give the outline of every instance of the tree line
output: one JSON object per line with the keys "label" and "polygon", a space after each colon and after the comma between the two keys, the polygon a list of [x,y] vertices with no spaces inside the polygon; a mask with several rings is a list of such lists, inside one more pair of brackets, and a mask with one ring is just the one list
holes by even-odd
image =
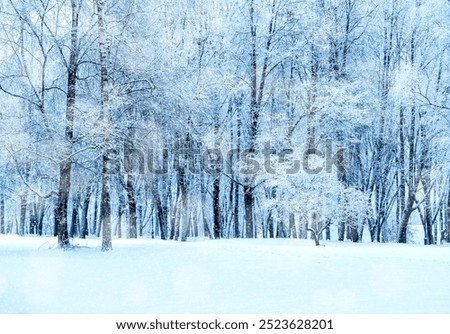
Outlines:
{"label": "tree line", "polygon": [[61,248],[71,247],[70,238],[102,237],[102,250],[111,250],[113,236],[124,238],[144,237],[186,241],[189,237],[226,238],[305,238],[361,241],[365,232],[373,242],[409,242],[412,224],[422,224],[425,245],[450,242],[450,204],[448,146],[450,6],[445,0],[359,0],[209,0],[152,1],[138,0],[11,0],[1,3],[0,62],[1,127],[0,168],[0,234],[55,235]]}

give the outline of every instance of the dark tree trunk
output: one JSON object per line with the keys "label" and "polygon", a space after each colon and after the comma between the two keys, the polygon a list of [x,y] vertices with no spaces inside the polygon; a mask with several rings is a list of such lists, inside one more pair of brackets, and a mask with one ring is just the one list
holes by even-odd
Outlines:
{"label": "dark tree trunk", "polygon": [[239,200],[240,196],[239,191],[239,187],[237,184],[233,183],[234,192],[233,201],[233,206],[234,204],[233,211],[233,217],[234,233],[234,237],[236,238],[240,238],[240,230],[239,211]]}
{"label": "dark tree trunk", "polygon": [[[234,237],[236,238],[241,238],[240,221],[239,217],[240,213],[240,196],[239,185],[236,183],[234,183],[234,197],[233,195],[234,205],[233,209],[234,215]],[[237,124],[237,131],[236,135],[237,145],[237,153],[239,156],[240,152],[240,148],[241,128],[242,126],[240,117],[239,119],[238,117]],[[232,168],[232,173],[234,173],[234,171]],[[233,167],[233,163],[232,166],[230,167]]]}
{"label": "dark tree trunk", "polygon": [[428,197],[425,201],[425,206],[422,219],[422,222],[424,230],[424,245],[431,245],[435,244],[435,242],[433,230],[433,221],[430,202],[429,195],[426,196]]}
{"label": "dark tree trunk", "polygon": [[118,238],[122,238],[122,218],[124,210],[123,206],[121,205],[119,205],[118,216],[118,220],[116,229],[117,231],[117,236]]}
{"label": "dark tree trunk", "polygon": [[[431,245],[435,244],[434,236],[433,231],[433,222],[434,224],[433,214],[431,208],[431,190],[432,186],[431,181],[431,175],[432,161],[430,156],[429,141],[430,140],[427,135],[427,129],[423,123],[420,127],[420,136],[422,144],[421,148],[419,168],[422,173],[422,179],[423,189],[425,193],[424,204],[424,215],[423,220],[425,236],[425,240],[424,241],[425,245]],[[423,114],[419,114],[419,117],[422,119]]]}
{"label": "dark tree trunk", "polygon": [[253,189],[252,187],[248,185],[244,185],[244,197],[245,219],[245,234],[246,238],[253,238],[255,237],[254,232],[254,198]]}
{"label": "dark tree trunk", "polygon": [[154,198],[156,209],[156,213],[158,224],[160,231],[160,237],[163,241],[167,239],[167,207],[162,204],[161,198],[159,194],[156,189],[153,190],[154,194],[153,196]]}
{"label": "dark tree trunk", "polygon": [[399,243],[407,243],[407,230],[410,217],[413,211],[413,207],[415,199],[415,197],[414,193],[410,193],[408,197],[407,198],[407,202],[405,208],[405,209],[402,215],[402,219],[400,227],[399,238]]}
{"label": "dark tree trunk", "polygon": [[449,191],[447,201],[447,212],[446,219],[447,225],[446,227],[447,243],[450,243],[450,189]]}
{"label": "dark tree trunk", "polygon": [[76,89],[78,66],[78,24],[80,7],[77,0],[71,0],[71,42],[70,55],[68,69],[67,88],[65,136],[66,143],[69,147],[65,157],[60,164],[59,169],[59,173],[60,177],[58,191],[59,196],[55,213],[55,226],[57,226],[58,246],[64,248],[69,247],[68,228],[68,204],[71,185],[72,156],[73,136],[74,116],[76,96]]}
{"label": "dark tree trunk", "polygon": [[315,245],[318,246],[320,246],[320,236],[318,232],[317,234],[317,230],[313,228],[309,228],[309,224],[307,224],[306,227],[307,231],[310,231],[311,233],[311,238],[315,241]]}
{"label": "dark tree trunk", "polygon": [[99,193],[99,189],[97,189],[95,194],[94,199],[91,203],[92,203],[94,212],[93,214],[92,229],[91,234],[96,236],[99,237],[100,235],[100,230],[101,228],[99,222],[98,224],[99,218]]}
{"label": "dark tree trunk", "polygon": [[20,236],[24,236],[26,232],[26,223],[27,203],[27,196],[23,195],[21,196],[20,205],[20,213],[19,228],[18,233]]}
{"label": "dark tree trunk", "polygon": [[100,214],[102,225],[102,251],[107,251],[112,250],[111,220],[110,185],[110,176],[108,166],[109,157],[103,155],[102,183],[101,207]]}
{"label": "dark tree trunk", "polygon": [[85,239],[88,235],[88,212],[90,201],[91,193],[89,189],[85,195],[81,210],[80,234],[80,238]]}
{"label": "dark tree trunk", "polygon": [[215,177],[213,184],[213,219],[214,233],[214,237],[215,239],[219,239],[221,238],[222,228],[221,223],[220,202],[220,175],[219,175]]}
{"label": "dark tree trunk", "polygon": [[426,220],[427,221],[426,226],[426,236],[427,240],[426,241],[426,245],[432,245],[436,243],[434,239],[433,229],[433,225],[431,224],[430,217],[427,217]]}
{"label": "dark tree trunk", "polygon": [[416,198],[417,184],[418,180],[416,180],[415,175],[416,173],[415,160],[416,162],[415,155],[416,144],[415,146],[416,134],[415,126],[416,110],[414,106],[411,109],[411,116],[409,133],[408,137],[409,145],[409,153],[408,176],[408,195],[406,199],[405,209],[402,215],[402,219],[400,227],[399,239],[399,243],[407,243],[407,229],[409,222],[410,217],[414,209],[414,205]]}
{"label": "dark tree trunk", "polygon": [[45,209],[43,201],[40,199],[37,205],[37,231],[36,231],[39,236],[42,236],[43,234],[43,226],[45,211]]}
{"label": "dark tree trunk", "polygon": [[180,196],[181,196],[180,200],[179,221],[178,225],[179,231],[181,227],[181,241],[183,242],[187,240],[189,229],[189,220],[187,200],[188,200],[187,178],[185,169],[183,167],[180,172],[179,185],[180,183]]}
{"label": "dark tree trunk", "polygon": [[129,223],[128,234],[128,238],[137,239],[137,208],[136,197],[134,193],[134,187],[135,177],[131,174],[127,175],[126,190],[128,202],[128,210],[129,218],[128,216]]}
{"label": "dark tree trunk", "polygon": [[275,235],[274,234],[273,218],[272,211],[270,211],[268,216],[267,219],[267,223],[268,237],[272,239],[273,239]]}
{"label": "dark tree trunk", "polygon": [[327,225],[325,230],[326,232],[326,240],[331,240],[331,232],[330,225],[331,223],[328,219],[327,221]]}
{"label": "dark tree trunk", "polygon": [[33,235],[36,235],[37,233],[37,211],[36,204],[34,203],[32,204],[30,204],[29,217],[29,233]]}
{"label": "dark tree trunk", "polygon": [[0,234],[5,234],[5,203],[4,196],[5,195],[1,194],[0,203]]}
{"label": "dark tree trunk", "polygon": [[[177,193],[175,198],[175,202],[172,206],[171,221],[171,227],[170,240],[174,240],[178,239],[179,231],[179,221],[178,223],[179,209],[180,195],[179,184],[177,187]],[[201,207],[203,207],[203,212],[204,220],[206,220],[206,216],[204,211],[205,205],[205,204]]]}
{"label": "dark tree trunk", "polygon": [[406,186],[405,163],[405,147],[406,143],[405,136],[405,120],[404,109],[403,105],[400,109],[400,122],[399,129],[400,135],[399,133],[400,138],[399,157],[399,174],[398,178],[399,185],[398,202],[397,207],[398,215],[397,222],[400,223],[402,218],[402,214],[405,208],[406,194]]}
{"label": "dark tree trunk", "polygon": [[58,201],[55,213],[55,223],[58,239],[58,243],[59,247],[64,248],[69,247],[68,220],[68,205],[70,186],[70,178],[71,164],[69,165],[66,159],[60,164],[60,175],[59,192]]}

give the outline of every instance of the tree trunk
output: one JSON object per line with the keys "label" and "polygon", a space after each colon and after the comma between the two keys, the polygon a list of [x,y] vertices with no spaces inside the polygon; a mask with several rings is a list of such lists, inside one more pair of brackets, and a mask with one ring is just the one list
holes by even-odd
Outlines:
{"label": "tree trunk", "polygon": [[214,238],[216,239],[220,239],[222,230],[221,223],[220,202],[220,175],[219,175],[215,177],[213,184],[213,212],[214,220],[213,218],[214,234]]}
{"label": "tree trunk", "polygon": [[[172,206],[171,221],[171,227],[170,240],[174,240],[178,239],[179,231],[179,222],[178,218],[179,214],[180,190],[179,184],[178,183],[177,189],[177,193],[175,197],[175,201]],[[204,220],[206,219],[205,212],[204,213],[205,204],[201,207],[203,207],[203,212]]]}
{"label": "tree trunk", "polygon": [[266,225],[267,225],[268,237],[272,239],[274,238],[274,232],[273,219],[272,210],[270,210],[269,215],[268,214]]}
{"label": "tree trunk", "polygon": [[295,222],[295,214],[291,212],[290,214],[289,212],[289,225],[290,237],[296,239],[298,238],[296,225]]}
{"label": "tree trunk", "polygon": [[44,235],[43,234],[43,225],[45,213],[45,205],[42,199],[39,199],[38,205],[37,206],[38,210],[37,217],[37,234],[40,236]]}
{"label": "tree trunk", "polygon": [[144,226],[144,221],[145,217],[144,216],[145,214],[143,209],[144,209],[142,205],[138,205],[137,208],[137,212],[138,212],[137,216],[138,228],[139,234],[138,232],[139,237],[142,237],[143,235],[145,224]]}
{"label": "tree trunk", "polygon": [[88,211],[90,200],[90,198],[91,194],[89,189],[85,195],[84,200],[82,206],[81,214],[80,231],[80,238],[85,239],[88,235]]}
{"label": "tree trunk", "polygon": [[277,238],[285,238],[287,237],[286,228],[284,221],[280,212],[278,212],[277,219]]}
{"label": "tree trunk", "polygon": [[325,223],[327,223],[325,231],[326,231],[326,240],[331,240],[331,232],[330,225],[331,223],[328,219],[327,222]]}
{"label": "tree trunk", "polygon": [[255,237],[254,232],[254,197],[253,190],[252,186],[246,185],[244,185],[244,197],[245,219],[245,234],[246,238],[253,238]]}
{"label": "tree trunk", "polygon": [[110,154],[112,153],[109,135],[110,127],[110,117],[108,73],[107,60],[106,30],[104,18],[104,14],[105,0],[97,0],[98,30],[99,61],[100,65],[100,78],[101,98],[102,116],[105,128],[105,136],[103,142],[102,167],[102,174],[101,209],[102,235],[102,251],[107,251],[112,250],[111,219],[111,207],[110,194],[111,192],[109,163],[110,159]]}
{"label": "tree trunk", "polygon": [[92,202],[94,212],[93,215],[92,227],[91,234],[97,236],[98,238],[100,234],[99,231],[100,229],[98,221],[98,212],[99,206],[98,201],[99,193],[99,189],[96,189],[94,197]]}
{"label": "tree trunk", "polygon": [[62,248],[66,248],[70,245],[68,235],[68,214],[67,210],[71,185],[72,154],[73,140],[74,113],[75,109],[77,76],[78,68],[78,26],[80,6],[77,0],[71,0],[71,42],[70,55],[68,67],[67,90],[65,129],[65,139],[67,147],[66,155],[59,165],[59,172],[60,178],[59,182],[57,207],[55,213],[55,226],[57,226],[58,246]]}
{"label": "tree trunk", "polygon": [[103,159],[102,178],[102,184],[101,203],[100,217],[102,232],[102,251],[107,251],[112,250],[112,242],[111,219],[110,192],[110,177],[108,167],[108,162],[109,158],[104,154]]}
{"label": "tree trunk", "polygon": [[[409,147],[408,179],[408,195],[406,199],[406,203],[404,212],[403,212],[399,236],[399,243],[407,243],[407,226],[408,226],[410,217],[413,211],[413,207],[416,199],[417,182],[420,182],[415,178],[416,170],[415,162],[416,160],[415,153],[416,147],[415,143],[416,139],[416,124],[415,126],[416,110],[414,105],[411,109],[411,116],[409,133],[408,137]],[[421,173],[417,173],[418,176]]]}
{"label": "tree trunk", "polygon": [[205,207],[206,206],[202,205],[202,216],[203,220],[204,236],[209,238],[212,239],[212,235],[210,229],[207,218],[206,217]]}
{"label": "tree trunk", "polygon": [[405,146],[406,144],[404,127],[406,122],[405,121],[404,109],[403,105],[400,109],[400,115],[399,134],[400,138],[399,149],[399,173],[398,180],[399,178],[398,184],[399,182],[398,190],[399,188],[397,209],[398,213],[397,223],[401,223],[400,222],[402,218],[402,213],[404,212],[406,196],[406,186],[405,163]]}
{"label": "tree trunk", "polygon": [[240,238],[240,230],[239,211],[239,200],[240,196],[239,191],[239,186],[233,182],[233,218],[234,234],[234,238]]}
{"label": "tree trunk", "polygon": [[38,234],[37,233],[37,212],[36,203],[32,203],[31,205],[30,203],[29,218],[29,234],[34,235]]}
{"label": "tree trunk", "polygon": [[5,234],[5,203],[4,196],[5,195],[1,194],[0,203],[0,234]]}
{"label": "tree trunk", "polygon": [[415,197],[414,193],[410,193],[408,197],[407,198],[407,202],[404,211],[402,215],[402,219],[400,228],[399,237],[399,243],[407,243],[407,229],[410,217],[413,211],[413,206],[415,201]]}
{"label": "tree trunk", "polygon": [[199,215],[198,211],[198,207],[196,207],[192,209],[193,212],[191,216],[191,224],[193,227],[193,236],[196,238],[200,237],[199,236],[199,226],[198,219]]}
{"label": "tree trunk", "polygon": [[22,195],[21,197],[20,204],[20,213],[19,228],[18,233],[20,236],[24,236],[26,232],[26,222],[27,202],[27,197],[26,195]]}
{"label": "tree trunk", "polygon": [[154,192],[153,197],[155,202],[157,219],[160,231],[160,237],[163,241],[167,239],[167,221],[168,217],[167,212],[167,207],[162,204],[161,198],[159,194],[155,188],[153,191]]}
{"label": "tree trunk", "polygon": [[69,232],[70,238],[73,238],[79,236],[79,230],[80,232],[79,223],[79,208],[80,200],[79,195],[75,195],[73,199],[72,210],[71,222],[70,233]]}
{"label": "tree trunk", "polygon": [[118,215],[118,220],[116,228],[117,232],[117,236],[119,239],[122,238],[122,218],[124,209],[123,208],[120,204],[119,206]]}
{"label": "tree trunk", "polygon": [[137,207],[136,198],[134,192],[134,181],[135,183],[134,176],[130,173],[127,177],[126,190],[128,202],[129,223],[128,234],[128,238],[137,239]]}
{"label": "tree trunk", "polygon": [[[234,234],[235,238],[240,238],[241,236],[240,221],[239,217],[240,213],[240,191],[239,186],[236,182],[234,185],[234,209],[233,207],[234,215]],[[236,138],[237,144],[237,153],[239,156],[241,148],[240,146],[241,134],[242,122],[239,116],[238,117],[236,126],[237,128]],[[234,178],[234,169],[232,169],[233,176]],[[241,102],[239,102],[239,107],[240,109]]]}
{"label": "tree trunk", "polygon": [[185,169],[183,167],[180,172],[180,177],[179,181],[180,183],[180,192],[181,200],[180,198],[179,221],[179,229],[181,229],[181,242],[187,241],[188,234],[189,230],[189,218],[188,207],[187,203],[188,199],[187,178]]}
{"label": "tree trunk", "polygon": [[338,225],[338,240],[340,241],[344,241],[345,239],[345,221],[342,219],[341,219]]}
{"label": "tree trunk", "polygon": [[359,233],[357,224],[352,220],[353,221],[350,221],[348,225],[350,230],[350,237],[351,241],[356,243],[360,241],[359,238]]}
{"label": "tree trunk", "polygon": [[[254,0],[250,0],[250,20],[251,50],[251,58],[250,63],[251,75],[250,112],[250,136],[249,140],[250,150],[253,150],[255,143],[258,131],[259,118],[258,97],[257,63],[257,30],[255,16],[255,9]],[[252,183],[254,176],[252,175],[247,182],[250,183],[244,186],[244,197],[245,219],[245,234],[246,238],[254,238],[254,197]],[[259,84],[263,85],[263,81]]]}
{"label": "tree trunk", "polygon": [[419,170],[421,171],[422,179],[423,189],[425,193],[424,206],[424,218],[423,220],[425,236],[424,245],[431,245],[435,244],[433,232],[433,226],[434,220],[432,216],[431,203],[431,190],[432,186],[431,177],[430,172],[431,174],[432,163],[429,150],[430,143],[428,142],[431,140],[427,135],[427,129],[423,122],[423,115],[419,113],[419,116],[421,120],[420,132],[420,136],[422,144],[421,148],[420,157]]}
{"label": "tree trunk", "polygon": [[320,246],[320,236],[316,229],[312,228],[310,228],[308,222],[306,225],[306,230],[310,232],[311,234],[311,238],[314,239],[315,243],[316,246]]}
{"label": "tree trunk", "polygon": [[448,196],[447,201],[447,208],[446,223],[447,221],[446,231],[447,239],[446,237],[447,243],[450,243],[450,189],[447,195]]}

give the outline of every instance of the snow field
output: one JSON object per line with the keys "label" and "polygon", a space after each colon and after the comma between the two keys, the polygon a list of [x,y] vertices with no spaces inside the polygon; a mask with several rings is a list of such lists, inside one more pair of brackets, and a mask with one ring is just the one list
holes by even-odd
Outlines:
{"label": "snow field", "polygon": [[205,313],[209,314],[242,313],[450,313],[450,290],[447,285],[450,274],[450,247],[387,244],[323,242],[325,246],[315,247],[312,240],[198,240],[184,243],[146,239],[130,240],[114,240],[112,252],[101,253],[99,240],[72,240],[79,247],[69,251],[55,249],[55,238],[22,238],[14,236],[0,236],[0,313],[174,313]]}

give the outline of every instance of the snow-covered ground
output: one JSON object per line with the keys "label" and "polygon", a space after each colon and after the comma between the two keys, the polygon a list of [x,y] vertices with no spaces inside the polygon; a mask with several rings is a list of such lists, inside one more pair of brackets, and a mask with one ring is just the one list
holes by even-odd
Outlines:
{"label": "snow-covered ground", "polygon": [[0,236],[0,313],[272,313],[450,313],[450,246],[432,246],[381,244],[324,243],[325,246],[315,247],[311,240],[223,240],[219,241],[199,240],[185,243],[150,240],[114,240],[113,252],[101,253],[99,240],[72,240],[80,247],[69,252],[55,249],[55,238],[23,238],[12,236]]}

